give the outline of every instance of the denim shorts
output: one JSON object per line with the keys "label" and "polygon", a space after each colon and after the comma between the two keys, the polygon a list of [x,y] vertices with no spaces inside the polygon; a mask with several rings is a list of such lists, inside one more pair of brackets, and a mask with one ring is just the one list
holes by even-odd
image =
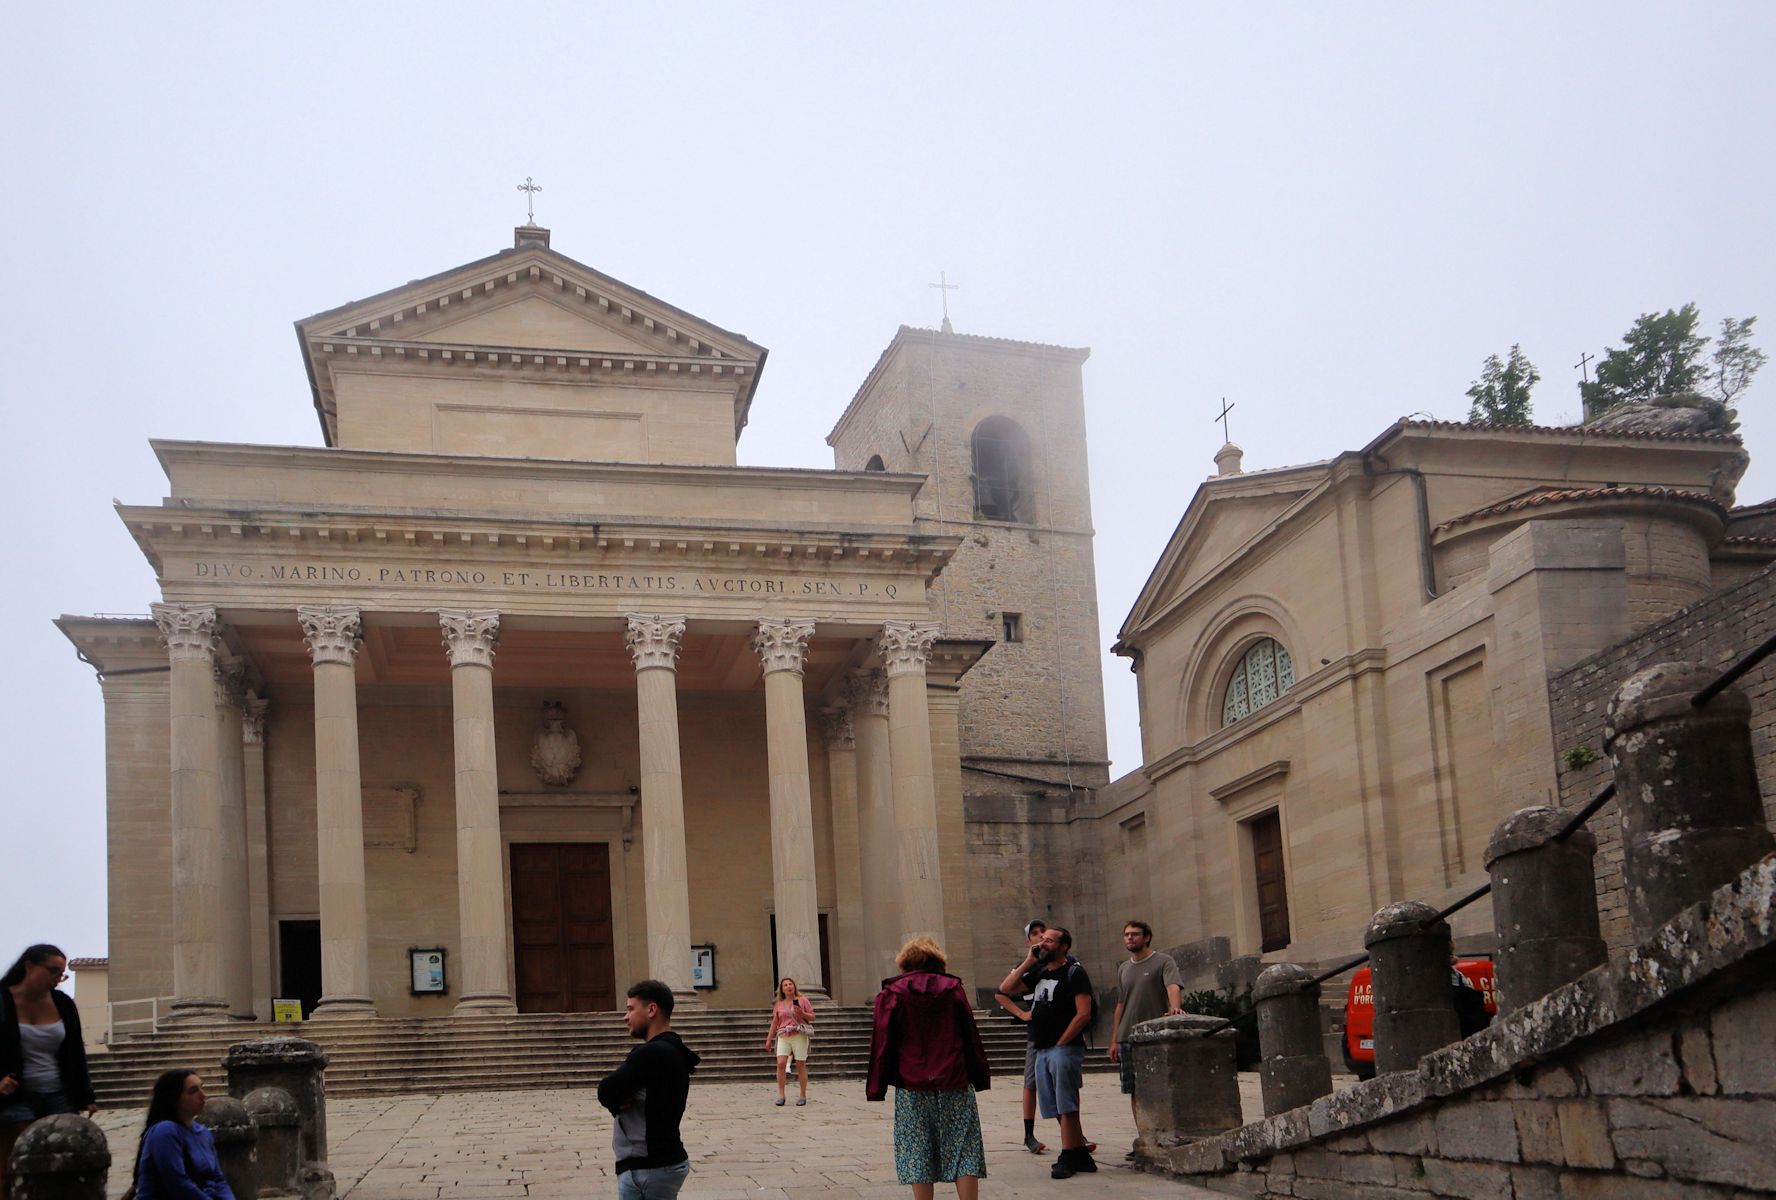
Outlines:
{"label": "denim shorts", "polygon": [[1078,1112],[1084,1052],[1083,1044],[1075,1043],[1042,1049],[1037,1052],[1036,1071],[1036,1089],[1039,1108],[1043,1118],[1050,1119]]}
{"label": "denim shorts", "polygon": [[637,1168],[626,1171],[618,1176],[618,1200],[674,1200],[686,1181],[691,1168],[688,1161],[670,1166],[655,1168]]}
{"label": "denim shorts", "polygon": [[1119,1081],[1122,1094],[1133,1095],[1135,1091],[1135,1078],[1132,1061],[1132,1044],[1128,1042],[1122,1042],[1118,1044],[1119,1070]]}
{"label": "denim shorts", "polygon": [[1034,1091],[1036,1086],[1035,1063],[1038,1052],[1032,1043],[1026,1042],[1023,1073],[1023,1088],[1030,1091]]}
{"label": "denim shorts", "polygon": [[21,1089],[5,1097],[0,1097],[0,1123],[7,1124],[30,1122],[47,1116],[75,1111],[61,1091],[47,1092],[35,1092]]}

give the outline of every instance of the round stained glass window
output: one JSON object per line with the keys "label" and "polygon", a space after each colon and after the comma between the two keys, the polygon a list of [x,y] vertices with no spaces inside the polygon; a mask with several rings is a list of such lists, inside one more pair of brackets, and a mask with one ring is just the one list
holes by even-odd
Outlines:
{"label": "round stained glass window", "polygon": [[1225,692],[1222,725],[1226,726],[1275,701],[1295,683],[1295,674],[1292,661],[1287,651],[1274,639],[1264,637],[1243,653]]}

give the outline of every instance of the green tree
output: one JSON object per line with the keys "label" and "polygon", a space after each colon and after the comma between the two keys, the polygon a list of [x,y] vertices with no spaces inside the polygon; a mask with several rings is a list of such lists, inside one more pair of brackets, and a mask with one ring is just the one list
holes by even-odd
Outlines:
{"label": "green tree", "polygon": [[1694,392],[1709,375],[1700,355],[1710,339],[1696,332],[1699,314],[1694,302],[1679,309],[1641,315],[1623,338],[1622,348],[1608,348],[1597,366],[1595,379],[1579,384],[1587,418],[1594,417],[1621,403]]}
{"label": "green tree", "polygon": [[1503,362],[1495,353],[1484,361],[1481,375],[1465,393],[1472,400],[1468,419],[1471,423],[1505,426],[1531,425],[1531,391],[1541,377],[1538,370],[1521,352],[1520,345],[1514,344]]}
{"label": "green tree", "polygon": [[1768,358],[1765,353],[1751,344],[1752,329],[1758,319],[1754,316],[1742,319],[1724,318],[1712,357],[1714,366],[1710,378],[1714,394],[1724,404],[1731,405],[1735,397],[1746,389]]}

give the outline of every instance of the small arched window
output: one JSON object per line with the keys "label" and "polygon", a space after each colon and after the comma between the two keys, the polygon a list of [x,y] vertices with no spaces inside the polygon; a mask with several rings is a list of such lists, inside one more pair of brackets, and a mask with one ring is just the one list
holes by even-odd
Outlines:
{"label": "small arched window", "polygon": [[1029,456],[1028,437],[1016,423],[1000,415],[981,421],[971,436],[971,457],[976,517],[989,520],[1026,521],[1030,519],[1030,499],[1028,482]]}
{"label": "small arched window", "polygon": [[885,472],[885,463],[880,455],[876,454],[871,456],[863,468],[867,472]]}
{"label": "small arched window", "polygon": [[1295,684],[1295,672],[1290,654],[1274,638],[1263,638],[1246,650],[1235,669],[1224,696],[1222,726],[1229,725],[1276,700]]}

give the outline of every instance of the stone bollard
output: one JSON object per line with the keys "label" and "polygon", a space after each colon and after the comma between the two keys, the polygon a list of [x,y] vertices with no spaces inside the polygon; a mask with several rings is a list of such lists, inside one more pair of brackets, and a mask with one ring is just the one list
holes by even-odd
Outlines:
{"label": "stone bollard", "polygon": [[256,1089],[245,1096],[242,1103],[258,1129],[259,1196],[292,1196],[300,1193],[300,1130],[301,1114],[293,1097],[281,1087],[268,1086]]}
{"label": "stone bollard", "polygon": [[301,1170],[299,1180],[299,1194],[303,1200],[335,1200],[337,1194],[335,1178],[325,1163],[307,1163]]}
{"label": "stone bollard", "polygon": [[300,1156],[303,1163],[327,1161],[327,1140],[324,1072],[328,1059],[317,1044],[300,1038],[282,1037],[239,1043],[231,1046],[223,1061],[229,1080],[229,1095],[239,1099],[260,1088],[269,1086],[284,1089],[294,1100],[300,1114],[301,1147]]}
{"label": "stone bollard", "polygon": [[1252,987],[1263,1059],[1259,1069],[1265,1115],[1270,1116],[1307,1104],[1333,1091],[1331,1067],[1324,1050],[1319,1011],[1320,987],[1308,970],[1298,965],[1280,962],[1263,970]]}
{"label": "stone bollard", "polygon": [[1522,808],[1498,823],[1486,848],[1484,860],[1490,874],[1497,949],[1495,967],[1499,1013],[1522,1007],[1606,962],[1608,949],[1600,934],[1593,865],[1597,839],[1582,827],[1563,841],[1555,839],[1569,815],[1548,806]]}
{"label": "stone bollard", "polygon": [[1629,677],[1612,697],[1606,717],[1605,743],[1612,761],[1624,851],[1623,869],[1631,924],[1637,941],[1647,940],[1677,912],[1700,901],[1776,847],[1763,816],[1750,737],[1750,703],[1743,692],[1730,687],[1699,709],[1690,699],[1712,681],[1715,672],[1689,661],[1653,665]]}
{"label": "stone bollard", "polygon": [[35,1121],[18,1137],[8,1161],[10,1200],[105,1200],[111,1157],[104,1133],[96,1123],[78,1114],[58,1114]]}
{"label": "stone bollard", "polygon": [[1452,993],[1451,931],[1447,921],[1436,919],[1436,910],[1420,901],[1402,901],[1384,906],[1374,914],[1364,936],[1371,957],[1376,1071],[1380,1073],[1416,1069],[1420,1058],[1460,1039],[1460,1030]]}
{"label": "stone bollard", "polygon": [[219,1164],[232,1192],[237,1199],[257,1197],[260,1190],[260,1177],[257,1154],[257,1127],[242,1101],[231,1097],[216,1097],[207,1101],[201,1118],[202,1124],[210,1130],[216,1146]]}
{"label": "stone bollard", "polygon": [[1130,1035],[1135,1081],[1135,1112],[1138,1131],[1137,1147],[1153,1152],[1234,1129],[1242,1124],[1234,1033],[1231,1027],[1205,1037],[1205,1031],[1222,1023],[1218,1018],[1189,1014],[1155,1019],[1138,1025]]}

